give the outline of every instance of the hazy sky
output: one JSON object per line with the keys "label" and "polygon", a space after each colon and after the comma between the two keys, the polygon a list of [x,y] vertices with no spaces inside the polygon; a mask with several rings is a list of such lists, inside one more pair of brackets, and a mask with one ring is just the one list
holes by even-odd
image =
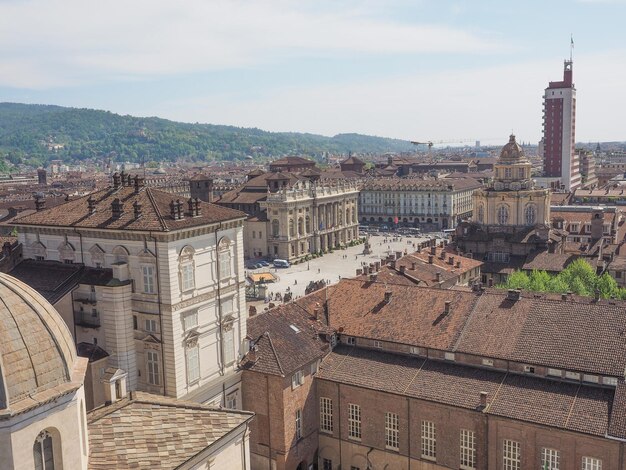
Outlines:
{"label": "hazy sky", "polygon": [[574,78],[578,92],[577,141],[626,140],[626,86],[626,3],[618,0],[464,1],[377,0],[355,1],[325,0],[105,0],[0,0],[0,101],[54,104],[104,109],[123,114],[164,117],[181,121],[239,125],[278,131],[300,131],[332,135],[347,131],[409,139],[454,141],[479,139],[487,143],[504,143],[512,129],[521,141],[540,139],[542,93],[548,81],[562,78],[563,59],[569,56],[570,34],[574,35]]}

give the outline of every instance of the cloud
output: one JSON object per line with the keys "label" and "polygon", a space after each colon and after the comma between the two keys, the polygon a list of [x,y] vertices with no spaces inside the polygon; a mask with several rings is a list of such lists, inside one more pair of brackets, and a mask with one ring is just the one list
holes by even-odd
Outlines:
{"label": "cloud", "polygon": [[349,57],[355,55],[367,55],[455,53],[488,53],[504,48],[486,36],[438,24],[409,24],[391,20],[379,15],[380,2],[355,3],[272,0],[247,1],[243,0],[189,0],[182,2],[159,0],[110,0],[103,2],[79,0],[26,0],[0,2],[0,54],[3,58],[0,76],[0,85],[21,88],[44,88],[90,82],[182,74],[211,70],[241,68],[287,60],[291,57]]}
{"label": "cloud", "polygon": [[[480,140],[489,144],[504,143],[513,129],[519,140],[537,142],[541,136],[541,119],[543,91],[549,82],[562,78],[562,62],[542,60],[478,68],[427,72],[396,77],[303,88],[283,88],[251,100],[249,96],[241,97],[234,93],[197,97],[192,100],[164,101],[151,110],[155,114],[181,120],[219,123],[262,128],[275,131],[304,131],[329,135],[344,132],[354,132],[395,137],[408,140],[440,140],[454,142],[461,140]],[[621,110],[626,108],[626,95],[621,85],[626,78],[626,63],[620,59],[626,51],[614,51],[590,56],[579,55],[575,63],[574,76],[578,91],[577,106],[577,137],[578,141],[623,139]],[[608,70],[610,64],[611,73],[599,74],[597,70]]]}

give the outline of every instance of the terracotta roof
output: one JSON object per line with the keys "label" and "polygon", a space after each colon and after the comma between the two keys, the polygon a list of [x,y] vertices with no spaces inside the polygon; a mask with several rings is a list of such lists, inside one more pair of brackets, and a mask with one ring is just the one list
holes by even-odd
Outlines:
{"label": "terracotta roof", "polygon": [[559,272],[566,268],[569,264],[579,257],[570,253],[550,253],[546,251],[537,251],[528,254],[524,263],[521,269],[528,270],[535,270],[533,269],[555,272]]}
{"label": "terracotta roof", "polygon": [[512,360],[517,362],[563,369],[622,377],[626,368],[626,350],[623,339],[626,329],[625,302],[615,301],[597,301],[572,295],[572,300],[563,301],[560,294],[541,294],[523,293],[518,301],[507,300],[505,291],[490,288],[482,294],[464,327],[459,342],[453,350],[483,356]]}
{"label": "terracotta roof", "polygon": [[89,446],[89,469],[94,470],[117,468],[149,469],[158,468],[176,468],[221,439],[230,432],[253,418],[252,413],[218,409],[194,403],[138,392],[134,392],[130,398],[125,398],[114,404],[97,409],[88,414]]}
{"label": "terracotta roof", "polygon": [[[13,223],[18,226],[27,225],[105,229],[121,230],[156,231],[165,232],[243,218],[245,214],[235,210],[199,201],[200,216],[189,216],[187,200],[182,199],[184,217],[180,219],[172,218],[170,204],[176,198],[172,194],[145,186],[136,193],[134,187],[124,186],[117,189],[109,188],[70,201],[58,206],[18,218]],[[117,199],[124,209],[119,218],[113,218],[112,205]],[[133,203],[141,204],[141,216],[135,219]],[[90,197],[95,202],[95,212],[91,215],[87,204]]]}
{"label": "terracotta roof", "polygon": [[476,189],[482,186],[475,178],[452,178],[450,179],[442,178],[382,178],[370,178],[364,181],[363,185],[361,190],[421,190],[437,191],[463,190]]}
{"label": "terracotta roof", "polygon": [[[378,339],[439,349],[452,349],[478,298],[477,294],[458,291],[423,288],[412,286],[393,285],[362,280],[342,279],[336,286],[329,298],[330,326],[336,329],[342,328],[345,335]],[[449,315],[443,315],[446,300],[452,302]],[[385,291],[391,292],[391,302],[385,303]]]}
{"label": "terracotta roof", "polygon": [[[440,258],[441,252],[445,253],[445,249],[435,248],[435,254],[431,255],[431,250],[428,248],[405,256],[396,261],[396,270],[400,270],[403,265],[407,275],[422,282],[425,286],[430,286],[438,284],[437,277],[437,273],[441,273],[441,281],[458,277],[467,272],[482,265],[482,261],[457,255],[450,254],[446,254],[443,260]],[[429,263],[430,256],[433,256],[433,264]],[[449,264],[452,257],[454,260],[453,264]],[[461,263],[458,268],[457,263]]]}
{"label": "terracotta roof", "polygon": [[[604,436],[607,432],[614,390],[553,381],[540,378],[509,374],[505,372],[482,369],[457,364],[346,346],[339,346],[324,359],[316,380],[327,380],[401,395],[504,417],[600,436]],[[480,392],[488,392],[488,407],[483,411],[480,407]],[[616,418],[614,428],[623,430],[625,420]]]}
{"label": "terracotta roof", "polygon": [[281,376],[287,376],[318,358],[323,357],[329,349],[328,343],[320,338],[320,332],[324,330],[323,325],[316,322],[307,311],[297,304],[294,302],[281,305],[267,312],[248,319],[247,326],[248,336],[256,348],[256,358],[249,354],[242,360],[241,367],[247,370]]}

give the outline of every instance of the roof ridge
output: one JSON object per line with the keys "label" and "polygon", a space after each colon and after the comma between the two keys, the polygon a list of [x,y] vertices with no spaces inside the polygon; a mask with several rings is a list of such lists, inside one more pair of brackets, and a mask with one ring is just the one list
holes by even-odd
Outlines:
{"label": "roof ridge", "polygon": [[152,205],[158,220],[162,227],[165,231],[169,231],[169,228],[165,222],[165,221],[159,210],[158,205],[155,200],[150,187],[146,187],[145,189],[146,195],[147,195],[149,200]]}
{"label": "roof ridge", "polygon": [[282,376],[285,377],[285,373],[281,363],[279,357],[273,344],[273,342],[270,334],[268,330],[263,334],[268,338],[270,346],[275,357],[280,371]]}

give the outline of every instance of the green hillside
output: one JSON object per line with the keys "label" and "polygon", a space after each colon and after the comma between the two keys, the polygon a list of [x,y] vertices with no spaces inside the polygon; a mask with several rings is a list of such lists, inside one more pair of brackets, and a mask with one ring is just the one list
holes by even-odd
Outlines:
{"label": "green hillside", "polygon": [[[45,105],[32,105],[13,103],[0,103],[0,154],[3,158],[0,162],[23,163],[34,165],[42,164],[51,159],[60,159],[71,162],[102,158],[111,155],[118,161],[171,161],[183,159],[195,161],[242,159],[249,155],[263,157],[281,156],[287,154],[318,156],[324,152],[339,153],[355,152],[362,153],[378,153],[404,151],[411,148],[410,143],[400,140],[354,134],[340,134],[333,137],[302,133],[274,133],[258,129],[206,124],[191,124],[176,122],[154,117],[142,118],[120,115],[105,111]],[[58,144],[64,147],[52,149]]]}

